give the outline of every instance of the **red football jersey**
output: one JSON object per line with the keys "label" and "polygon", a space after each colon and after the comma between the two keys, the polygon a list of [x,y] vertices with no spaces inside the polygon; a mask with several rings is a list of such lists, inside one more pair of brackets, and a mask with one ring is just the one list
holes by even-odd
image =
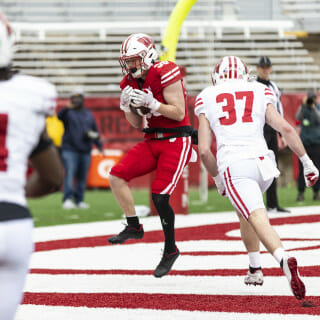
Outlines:
{"label": "red football jersey", "polygon": [[[158,100],[159,102],[167,104],[163,96],[163,89],[167,86],[177,81],[181,81],[185,100],[185,116],[183,120],[179,121],[174,120],[166,117],[157,112],[153,114],[154,113],[149,113],[146,117],[147,123],[147,127],[151,128],[156,127],[166,128],[170,128],[182,126],[190,126],[190,121],[189,119],[186,101],[186,92],[182,82],[182,77],[180,69],[175,63],[168,61],[164,61],[160,62],[156,62],[149,70],[146,78],[143,84],[141,81],[142,89],[148,89],[152,91],[154,98]],[[128,84],[135,89],[140,89],[137,80],[126,75],[119,84],[122,91]]]}

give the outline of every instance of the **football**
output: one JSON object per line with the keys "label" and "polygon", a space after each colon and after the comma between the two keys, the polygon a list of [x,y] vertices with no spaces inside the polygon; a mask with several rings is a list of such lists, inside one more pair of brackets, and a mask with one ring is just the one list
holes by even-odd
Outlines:
{"label": "football", "polygon": [[150,109],[146,107],[141,106],[141,107],[134,108],[136,107],[134,107],[130,104],[129,106],[132,113],[133,113],[142,117],[143,116],[149,113],[150,111]]}

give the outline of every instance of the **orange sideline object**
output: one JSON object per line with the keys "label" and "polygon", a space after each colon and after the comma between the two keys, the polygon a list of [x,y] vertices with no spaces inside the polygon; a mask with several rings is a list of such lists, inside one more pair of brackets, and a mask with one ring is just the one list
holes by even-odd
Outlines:
{"label": "orange sideline object", "polygon": [[120,161],[123,156],[123,152],[116,150],[116,152],[109,152],[105,155],[92,153],[91,157],[91,161],[88,173],[87,182],[87,187],[103,187],[105,188],[110,187],[109,179],[109,173],[111,169],[116,163]]}

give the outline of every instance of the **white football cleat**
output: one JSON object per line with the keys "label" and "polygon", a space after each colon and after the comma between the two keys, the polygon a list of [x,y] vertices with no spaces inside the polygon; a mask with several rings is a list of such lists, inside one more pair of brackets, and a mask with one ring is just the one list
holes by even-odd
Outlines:
{"label": "white football cleat", "polygon": [[263,285],[263,274],[261,269],[257,270],[253,273],[250,272],[250,270],[248,270],[247,274],[244,279],[244,283],[247,285],[255,285],[253,286],[259,285]]}
{"label": "white football cleat", "polygon": [[305,286],[302,280],[300,279],[297,265],[297,261],[295,257],[291,257],[287,258],[283,258],[283,271],[287,278],[289,282],[292,292],[296,298],[296,299],[300,300],[304,299],[306,290],[305,291]]}
{"label": "white football cleat", "polygon": [[64,201],[63,204],[62,208],[66,210],[75,209],[76,207],[76,206],[71,199],[68,199]]}

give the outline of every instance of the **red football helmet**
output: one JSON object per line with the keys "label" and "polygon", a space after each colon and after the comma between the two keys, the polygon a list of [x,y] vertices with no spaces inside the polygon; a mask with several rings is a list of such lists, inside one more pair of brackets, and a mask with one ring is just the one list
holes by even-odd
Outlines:
{"label": "red football helmet", "polygon": [[6,67],[9,66],[12,60],[14,51],[14,35],[13,31],[8,22],[8,21],[1,11],[0,12],[0,68]]}
{"label": "red football helmet", "polygon": [[248,71],[247,67],[243,61],[239,58],[235,56],[226,56],[216,65],[212,74],[212,81],[214,85],[216,85],[222,82],[232,79],[248,80]]}
{"label": "red football helmet", "polygon": [[[141,33],[130,35],[122,44],[120,51],[120,55],[119,62],[122,68],[123,73],[132,75],[135,78],[139,78],[146,71],[150,69],[150,68],[158,58],[158,53],[157,53],[153,39],[148,35]],[[133,61],[136,60],[136,64],[133,66],[129,66],[128,63],[129,61]]]}

